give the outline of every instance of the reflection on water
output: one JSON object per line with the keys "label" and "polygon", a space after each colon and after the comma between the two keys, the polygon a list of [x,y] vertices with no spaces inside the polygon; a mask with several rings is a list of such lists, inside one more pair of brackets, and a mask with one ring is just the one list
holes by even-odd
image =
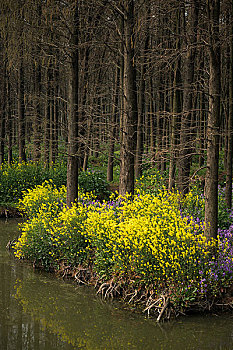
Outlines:
{"label": "reflection on water", "polygon": [[2,222],[0,228],[0,325],[0,350],[19,350],[88,349],[94,350],[101,349],[158,349],[170,350],[183,349],[187,350],[192,349],[197,350],[212,349],[233,349],[233,320],[230,315],[222,317],[186,317],[170,323],[157,325],[154,320],[145,319],[142,315],[134,314],[127,310],[123,310],[119,303],[103,302],[97,297],[92,288],[77,287],[72,283],[67,283],[45,274],[33,271],[31,267],[16,261],[5,248],[8,241],[16,232],[16,223],[12,222],[6,224]]}

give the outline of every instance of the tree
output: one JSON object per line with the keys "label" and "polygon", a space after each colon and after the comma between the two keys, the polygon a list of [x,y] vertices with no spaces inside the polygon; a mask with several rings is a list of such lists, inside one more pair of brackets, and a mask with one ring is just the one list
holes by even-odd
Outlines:
{"label": "tree", "polygon": [[[196,52],[197,38],[198,9],[198,0],[192,0],[185,3],[186,7],[183,10],[188,12],[187,19],[184,19],[185,35],[184,72],[183,74],[184,78],[183,101],[183,108],[181,121],[180,144],[179,165],[178,169],[179,173],[179,188],[182,193],[187,193],[189,189],[189,180],[191,161],[191,157],[192,149],[191,144],[193,140],[191,133],[192,126],[191,121],[192,114],[193,94],[194,73]],[[186,18],[185,14],[183,18]]]}
{"label": "tree", "polygon": [[231,15],[230,17],[231,21],[229,37],[230,37],[230,63],[229,86],[229,110],[228,127],[227,142],[228,140],[227,147],[227,154],[226,175],[226,193],[225,191],[226,199],[226,203],[228,208],[231,209],[232,207],[232,170],[233,148],[233,21],[233,3],[231,3]]}
{"label": "tree", "polygon": [[137,99],[136,76],[136,72],[134,52],[135,26],[134,19],[135,21],[134,0],[124,0],[124,20],[123,24],[124,32],[124,72],[123,83],[124,99],[123,110],[122,133],[122,137],[120,161],[121,162],[120,169],[119,192],[123,196],[127,193],[134,194],[134,163],[136,143],[136,132],[138,111],[137,108]]}
{"label": "tree", "polygon": [[66,201],[68,208],[73,204],[78,197],[78,133],[79,111],[79,92],[78,88],[79,84],[79,76],[78,72],[79,66],[79,46],[78,48],[79,40],[79,6],[78,1],[76,1],[74,10],[73,19],[73,26],[71,36],[71,46],[70,69],[69,92],[68,122],[68,147],[67,170],[67,194]]}
{"label": "tree", "polygon": [[219,28],[220,6],[220,0],[207,0],[207,9],[209,24],[208,22],[209,30],[209,44],[208,48],[209,50],[209,109],[207,131],[207,169],[205,181],[205,217],[206,227],[205,232],[206,236],[215,238],[217,237],[218,219],[218,172],[219,150],[220,122],[220,105],[221,85],[220,81],[221,76],[220,67],[220,49]]}

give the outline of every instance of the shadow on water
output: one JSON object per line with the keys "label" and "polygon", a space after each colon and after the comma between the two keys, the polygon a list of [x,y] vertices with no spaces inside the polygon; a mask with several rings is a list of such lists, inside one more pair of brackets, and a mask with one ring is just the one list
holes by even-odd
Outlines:
{"label": "shadow on water", "polygon": [[175,350],[188,349],[201,350],[207,349],[216,350],[233,350],[233,319],[230,315],[221,317],[213,316],[200,317],[200,316],[185,317],[169,323],[157,325],[153,319],[146,319],[142,316],[123,309],[118,302],[104,302],[97,296],[92,288],[78,287],[74,284],[59,280],[48,274],[33,271],[31,267],[14,259],[11,253],[6,250],[5,246],[9,240],[17,236],[17,224],[14,219],[7,223],[0,221],[0,350],[18,350],[89,349],[93,350],[102,349],[154,349]]}

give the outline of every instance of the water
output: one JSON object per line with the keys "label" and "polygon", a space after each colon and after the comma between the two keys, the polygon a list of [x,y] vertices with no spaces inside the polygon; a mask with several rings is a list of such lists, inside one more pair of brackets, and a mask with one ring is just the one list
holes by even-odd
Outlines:
{"label": "water", "polygon": [[17,236],[17,223],[15,219],[8,222],[0,221],[0,350],[55,350],[88,349],[92,350],[111,349],[170,350],[187,350],[191,349],[198,350],[212,349],[233,350],[233,315],[217,316],[200,316],[184,317],[172,322],[158,325],[154,320],[144,318],[142,314],[137,314],[124,309],[122,305],[117,302],[103,301],[95,295],[95,291],[91,288],[77,286],[72,282],[65,282],[50,275],[36,271],[29,265],[17,261],[5,247],[8,241]]}

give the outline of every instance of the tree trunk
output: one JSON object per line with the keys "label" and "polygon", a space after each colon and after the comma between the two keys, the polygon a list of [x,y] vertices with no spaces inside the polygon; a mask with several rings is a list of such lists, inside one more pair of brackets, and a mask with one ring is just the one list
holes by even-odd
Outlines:
{"label": "tree trunk", "polygon": [[142,173],[142,166],[143,144],[143,124],[145,113],[145,84],[146,62],[146,55],[149,45],[149,33],[147,30],[146,35],[145,42],[144,46],[143,59],[141,66],[141,72],[140,81],[138,101],[138,113],[137,134],[137,144],[136,148],[135,169],[135,177],[137,178],[141,177]]}
{"label": "tree trunk", "polygon": [[209,83],[209,109],[207,131],[207,169],[205,181],[205,219],[206,225],[205,234],[206,236],[215,238],[217,237],[218,219],[218,172],[219,150],[220,117],[220,95],[221,91],[220,76],[221,75],[220,68],[220,53],[219,28],[220,0],[209,0],[207,3],[207,7],[209,19],[209,58],[210,62]]}
{"label": "tree trunk", "polygon": [[231,2],[231,15],[230,44],[230,66],[229,87],[229,107],[228,128],[228,135],[227,154],[226,175],[226,188],[225,192],[226,202],[228,208],[231,209],[232,205],[232,170],[233,148],[233,26],[232,22],[233,18],[233,5]]}
{"label": "tree trunk", "polygon": [[40,160],[41,151],[40,153],[41,135],[41,100],[40,102],[41,96],[41,68],[40,63],[35,66],[35,110],[33,124],[33,158],[36,162]]}
{"label": "tree trunk", "polygon": [[7,75],[6,80],[6,97],[7,95],[6,104],[6,140],[8,156],[7,155],[8,165],[9,165],[13,162],[12,145],[13,126],[13,122],[11,114],[11,94],[9,77]]}
{"label": "tree trunk", "polygon": [[26,162],[25,143],[25,114],[24,93],[24,74],[23,63],[23,59],[21,56],[18,72],[18,136],[19,156],[19,163]]}
{"label": "tree trunk", "polygon": [[69,95],[68,120],[68,148],[67,171],[67,194],[66,201],[68,208],[73,204],[78,197],[78,112],[79,114],[78,105],[78,95],[79,59],[78,39],[79,33],[79,13],[78,0],[76,3],[74,15],[74,21],[72,37],[71,41],[72,47],[70,67]]}
{"label": "tree trunk", "polygon": [[114,154],[116,131],[117,116],[118,104],[119,96],[118,91],[118,87],[120,83],[120,70],[117,66],[116,71],[115,86],[113,100],[112,106],[112,110],[111,114],[112,114],[111,120],[110,131],[109,148],[108,155],[107,179],[109,182],[113,181],[113,170],[114,158]]}
{"label": "tree trunk", "polygon": [[86,171],[88,166],[88,161],[90,150],[90,142],[92,126],[92,120],[91,116],[88,116],[87,127],[86,139],[85,146],[84,154],[83,165],[82,167],[83,171]]}
{"label": "tree trunk", "polygon": [[45,81],[46,79],[45,88],[45,97],[44,116],[44,142],[43,140],[44,146],[44,162],[45,166],[49,166],[49,144],[50,134],[49,130],[50,124],[49,122],[50,118],[50,83],[49,79],[50,75],[49,70],[51,69],[49,64],[49,66],[45,72]]}
{"label": "tree trunk", "polygon": [[137,103],[136,80],[136,72],[134,58],[134,0],[125,0],[124,27],[124,36],[125,40],[124,51],[124,112],[122,130],[123,130],[122,139],[120,160],[121,160],[120,172],[119,191],[120,195],[124,195],[127,193],[134,194],[134,162],[136,143],[137,112]]}
{"label": "tree trunk", "polygon": [[195,55],[195,47],[197,39],[198,6],[197,0],[195,0],[190,4],[190,8],[188,18],[188,22],[185,26],[186,34],[186,53],[184,63],[184,81],[183,104],[183,111],[181,121],[180,146],[179,165],[178,169],[179,175],[179,190],[183,193],[187,193],[189,189],[189,176],[190,172],[192,147],[191,146],[192,139],[191,130],[192,104],[193,94],[194,67]]}
{"label": "tree trunk", "polygon": [[[35,99],[34,97],[35,104],[35,108],[33,124],[33,158],[35,161],[39,161],[41,156],[41,57],[40,46],[37,48],[35,48],[35,59],[36,61],[34,65],[35,75]],[[42,8],[41,2],[40,0],[37,4],[38,23],[37,24],[39,28],[41,26],[41,22]]]}
{"label": "tree trunk", "polygon": [[[181,76],[180,72],[181,68],[181,61],[179,56],[174,68],[174,78],[173,87],[174,89],[172,99],[172,109],[171,124],[170,129],[171,127],[170,138],[170,153],[169,176],[169,181],[168,186],[169,192],[175,185],[175,181],[176,159],[177,155],[178,133],[178,128],[180,120],[180,115],[182,107],[181,98]],[[176,32],[177,36],[176,43],[176,50],[180,51],[180,37],[181,31],[180,8],[179,8],[176,15],[177,16],[176,21]]]}
{"label": "tree trunk", "polygon": [[0,130],[0,165],[4,163],[4,155],[5,147],[6,127],[5,129],[6,123],[6,69],[5,64],[6,63],[2,62],[2,72],[1,92],[2,90],[1,99],[1,111]]}

